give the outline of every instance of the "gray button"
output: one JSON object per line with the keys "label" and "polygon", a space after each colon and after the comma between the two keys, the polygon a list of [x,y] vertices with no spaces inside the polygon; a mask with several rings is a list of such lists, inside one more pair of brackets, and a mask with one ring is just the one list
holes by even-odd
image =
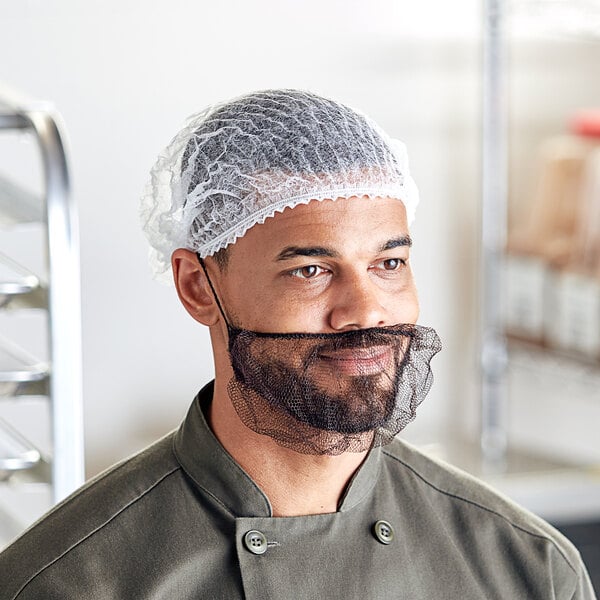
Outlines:
{"label": "gray button", "polygon": [[394,531],[392,525],[388,522],[384,520],[378,520],[373,527],[373,532],[377,540],[383,544],[388,545],[393,541],[394,537]]}
{"label": "gray button", "polygon": [[267,540],[263,533],[257,530],[249,530],[245,535],[243,539],[244,544],[247,549],[254,554],[261,555],[265,553],[267,549]]}

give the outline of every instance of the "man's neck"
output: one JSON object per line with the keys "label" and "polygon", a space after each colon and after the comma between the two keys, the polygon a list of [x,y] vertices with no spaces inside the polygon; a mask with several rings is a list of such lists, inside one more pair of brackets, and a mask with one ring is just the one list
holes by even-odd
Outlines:
{"label": "man's neck", "polygon": [[268,497],[271,504],[274,516],[294,516],[335,512],[350,480],[366,456],[366,452],[356,453],[347,452],[335,456],[302,454],[281,446],[268,436],[257,434],[244,425],[239,418],[228,396],[225,384],[217,378],[208,420],[213,433],[224,447]]}

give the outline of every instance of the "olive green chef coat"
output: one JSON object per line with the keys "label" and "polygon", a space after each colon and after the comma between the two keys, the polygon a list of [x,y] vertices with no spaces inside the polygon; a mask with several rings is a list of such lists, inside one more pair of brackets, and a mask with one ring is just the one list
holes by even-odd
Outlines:
{"label": "olive green chef coat", "polygon": [[146,450],[97,477],[57,507],[0,555],[0,600],[111,599],[324,599],[508,599],[513,600],[590,599],[595,597],[580,558],[573,546],[550,526],[501,497],[470,476],[428,458],[401,441],[371,451],[349,485],[336,513],[297,517],[272,517],[268,498],[227,453],[209,430],[201,409],[211,401],[213,388],[210,384],[199,393],[181,427]]}

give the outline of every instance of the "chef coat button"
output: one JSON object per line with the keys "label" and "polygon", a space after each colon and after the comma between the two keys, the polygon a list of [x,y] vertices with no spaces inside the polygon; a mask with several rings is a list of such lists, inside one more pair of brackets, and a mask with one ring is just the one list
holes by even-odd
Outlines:
{"label": "chef coat button", "polygon": [[394,531],[392,525],[388,522],[384,520],[378,520],[373,527],[373,532],[377,540],[381,543],[387,545],[393,541],[394,537]]}
{"label": "chef coat button", "polygon": [[245,535],[243,539],[244,544],[247,549],[254,554],[261,555],[265,553],[267,549],[267,540],[263,533],[257,530],[249,530]]}

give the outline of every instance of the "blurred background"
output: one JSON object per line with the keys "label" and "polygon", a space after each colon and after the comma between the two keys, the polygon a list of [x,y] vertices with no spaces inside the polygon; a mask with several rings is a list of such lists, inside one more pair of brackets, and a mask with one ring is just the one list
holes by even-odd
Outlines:
{"label": "blurred background", "polygon": [[[484,5],[480,0],[386,0],[254,1],[188,2],[24,0],[3,5],[0,23],[0,101],[15,89],[38,101],[50,101],[62,117],[80,240],[82,387],[86,477],[90,477],[176,427],[199,388],[213,376],[208,333],[183,311],[172,288],[153,282],[147,263],[147,247],[138,220],[138,201],[156,156],[191,114],[210,104],[257,88],[302,87],[337,99],[368,113],[392,135],[406,142],[422,201],[412,231],[414,245],[412,262],[420,293],[422,324],[436,327],[445,345],[434,362],[435,385],[403,437],[480,475],[555,523],[586,523],[593,548],[600,534],[590,526],[600,520],[600,263],[600,116],[600,2],[500,1],[504,14],[503,84],[508,165],[500,175],[507,192],[506,210],[498,216],[498,230],[506,240],[501,295],[508,361],[498,358],[501,406],[498,419],[509,449],[491,464],[480,455],[482,298],[482,173]],[[15,394],[15,386],[0,386],[0,418],[31,441],[43,459],[52,455],[51,406],[45,394]],[[20,129],[3,128],[0,137],[0,178],[34,195],[44,195],[44,171],[35,137]],[[0,317],[0,333],[49,365],[47,310],[21,310],[8,302]],[[0,232],[0,250],[47,282],[44,225],[5,226]],[[51,501],[30,479],[13,473],[29,463],[5,459],[0,501],[17,520],[28,521]],[[60,337],[62,323],[55,319],[53,336]]]}

